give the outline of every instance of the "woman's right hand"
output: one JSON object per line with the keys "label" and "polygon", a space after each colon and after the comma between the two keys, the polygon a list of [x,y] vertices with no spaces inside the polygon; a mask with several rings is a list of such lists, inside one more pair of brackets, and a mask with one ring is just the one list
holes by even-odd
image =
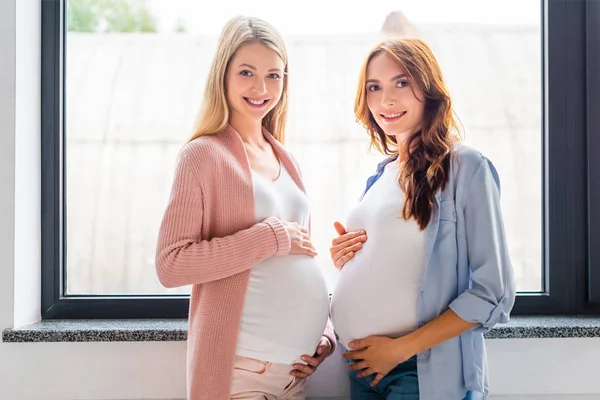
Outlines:
{"label": "woman's right hand", "polygon": [[335,229],[340,236],[332,240],[332,246],[330,249],[331,257],[337,270],[341,270],[348,261],[354,257],[355,253],[361,249],[363,244],[367,239],[366,231],[362,230],[348,233],[345,228],[341,223],[336,221],[334,224]]}
{"label": "woman's right hand", "polygon": [[283,221],[282,222],[286,229],[290,238],[291,243],[290,254],[302,254],[311,256],[316,257],[317,253],[312,243],[307,229],[295,222]]}

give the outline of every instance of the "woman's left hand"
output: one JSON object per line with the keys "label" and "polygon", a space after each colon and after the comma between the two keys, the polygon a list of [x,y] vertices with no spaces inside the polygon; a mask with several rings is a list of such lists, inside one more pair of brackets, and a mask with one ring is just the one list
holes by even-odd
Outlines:
{"label": "woman's left hand", "polygon": [[302,379],[307,377],[313,374],[321,363],[324,361],[327,356],[329,356],[332,350],[332,345],[330,341],[327,337],[323,336],[320,341],[313,356],[304,355],[300,358],[308,364],[306,365],[298,363],[293,365],[294,369],[291,371],[291,375],[297,378]]}
{"label": "woman's left hand", "polygon": [[356,361],[349,365],[349,369],[354,370],[361,370],[356,376],[363,377],[373,374],[377,374],[371,384],[372,387],[376,386],[393,368],[409,359],[415,354],[412,350],[412,345],[408,337],[393,339],[382,336],[370,336],[366,338],[350,342],[348,346],[352,349],[344,353],[343,357],[347,359],[352,359]]}

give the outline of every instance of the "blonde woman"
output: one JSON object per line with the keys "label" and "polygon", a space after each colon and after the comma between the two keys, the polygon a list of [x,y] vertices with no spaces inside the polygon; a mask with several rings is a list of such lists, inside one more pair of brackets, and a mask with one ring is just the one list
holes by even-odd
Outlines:
{"label": "blonde woman", "polygon": [[316,252],[311,242],[309,228],[310,212],[299,169],[289,152],[283,147],[288,98],[287,87],[288,58],[282,38],[272,26],[258,18],[238,17],[228,22],[222,32],[206,85],[203,105],[194,135],[179,155],[171,195],[160,229],[156,258],[156,269],[160,282],[168,288],[192,284],[190,301],[187,363],[189,400],[254,399],[305,399],[306,379],[334,349],[335,338],[328,322],[328,293],[323,275],[314,258]]}

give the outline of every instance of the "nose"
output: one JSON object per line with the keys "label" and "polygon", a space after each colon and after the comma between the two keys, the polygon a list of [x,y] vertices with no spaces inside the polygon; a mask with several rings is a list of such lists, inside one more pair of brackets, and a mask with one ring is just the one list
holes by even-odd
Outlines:
{"label": "nose", "polygon": [[254,83],[253,90],[253,92],[257,95],[264,95],[266,92],[266,82],[262,79],[256,79]]}
{"label": "nose", "polygon": [[383,90],[381,101],[382,106],[385,107],[392,107],[396,104],[396,100],[395,91],[391,90]]}

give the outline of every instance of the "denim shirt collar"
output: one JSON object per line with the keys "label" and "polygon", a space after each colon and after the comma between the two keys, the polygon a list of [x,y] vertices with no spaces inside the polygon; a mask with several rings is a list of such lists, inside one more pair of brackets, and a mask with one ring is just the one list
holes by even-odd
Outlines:
{"label": "denim shirt collar", "polygon": [[[376,174],[372,176],[367,180],[367,184],[365,189],[360,199],[361,200],[373,184],[380,178],[383,173],[386,166],[393,161],[397,160],[398,155],[394,155],[396,156],[389,157],[380,162],[377,166],[376,170]],[[436,204],[438,208],[441,201],[442,191],[440,190],[435,194]]]}

